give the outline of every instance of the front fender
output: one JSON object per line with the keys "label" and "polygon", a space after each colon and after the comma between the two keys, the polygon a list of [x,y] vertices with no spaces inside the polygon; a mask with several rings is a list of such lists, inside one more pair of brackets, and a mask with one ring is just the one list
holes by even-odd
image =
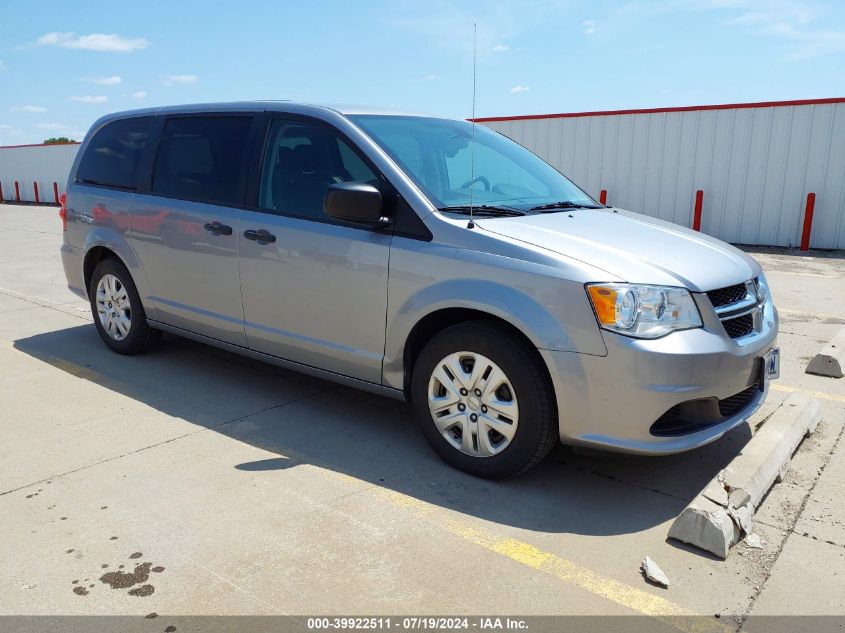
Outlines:
{"label": "front fender", "polygon": [[405,298],[402,303],[389,310],[386,332],[385,358],[383,376],[385,385],[399,389],[404,389],[404,349],[412,328],[426,317],[438,311],[453,308],[470,309],[502,319],[523,333],[536,348],[565,352],[579,352],[600,355],[606,354],[606,349],[596,326],[592,312],[584,313],[583,306],[576,306],[580,294],[567,300],[568,291],[583,293],[583,287],[557,279],[529,286],[523,286],[476,278],[457,278],[437,282],[419,289]]}

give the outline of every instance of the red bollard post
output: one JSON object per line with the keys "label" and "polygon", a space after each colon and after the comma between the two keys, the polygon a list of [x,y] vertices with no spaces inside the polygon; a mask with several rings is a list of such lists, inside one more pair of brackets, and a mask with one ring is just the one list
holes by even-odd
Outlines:
{"label": "red bollard post", "polygon": [[4,199],[2,185],[2,181],[0,181],[0,203],[4,202]]}
{"label": "red bollard post", "polygon": [[602,205],[607,203],[607,190],[602,189],[600,192],[599,201]]}
{"label": "red bollard post", "polygon": [[815,202],[815,193],[808,193],[805,210],[802,235],[800,247],[800,251],[808,251],[809,249],[810,240]]}
{"label": "red bollard post", "polygon": [[35,202],[36,204],[40,203],[40,198],[39,194],[38,183],[33,181],[34,195]]}
{"label": "red bollard post", "polygon": [[20,192],[19,185],[18,181],[15,181],[15,197],[17,202],[20,202]]}
{"label": "red bollard post", "polygon": [[695,202],[693,224],[693,230],[700,232],[701,228],[701,221],[703,202],[703,190],[697,190],[695,196]]}
{"label": "red bollard post", "polygon": [[53,186],[54,198],[55,204],[59,205],[60,203],[59,195],[58,186],[57,182],[53,181]]}

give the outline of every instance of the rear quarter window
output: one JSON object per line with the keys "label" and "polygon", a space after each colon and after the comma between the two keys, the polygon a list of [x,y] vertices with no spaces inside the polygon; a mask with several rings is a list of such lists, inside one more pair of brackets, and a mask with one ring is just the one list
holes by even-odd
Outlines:
{"label": "rear quarter window", "polygon": [[76,176],[76,181],[81,183],[131,189],[137,188],[139,166],[146,147],[153,116],[120,119],[106,124],[91,139],[80,162]]}
{"label": "rear quarter window", "polygon": [[152,189],[153,194],[185,200],[231,205],[239,204],[242,200],[245,175],[248,157],[250,129],[252,124],[252,116],[202,116],[170,118],[166,123],[156,159]]}

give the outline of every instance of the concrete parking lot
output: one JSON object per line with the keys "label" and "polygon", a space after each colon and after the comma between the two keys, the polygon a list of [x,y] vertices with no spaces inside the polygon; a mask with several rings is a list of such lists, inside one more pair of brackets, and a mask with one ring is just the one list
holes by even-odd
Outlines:
{"label": "concrete parking lot", "polygon": [[[841,503],[845,479],[845,381],[803,374],[808,359],[845,324],[845,259],[842,254],[806,256],[784,251],[757,250],[781,312],[782,372],[765,406],[745,425],[706,449],[664,459],[580,454],[561,446],[528,475],[504,483],[478,480],[447,467],[430,450],[402,404],[316,380],[170,336],[152,354],[125,358],[110,352],[97,337],[87,305],[67,291],[58,251],[61,235],[56,208],[0,205],[0,594],[0,614],[455,614],[704,615],[735,629],[747,615],[845,614],[845,504]],[[798,390],[815,394],[825,413],[818,431],[800,446],[786,480],[772,489],[756,518],[763,550],[737,545],[724,562],[666,540],[669,525],[694,495],[741,450],[754,431],[784,398]],[[645,583],[638,568],[646,554],[656,560],[673,582],[668,590]]]}

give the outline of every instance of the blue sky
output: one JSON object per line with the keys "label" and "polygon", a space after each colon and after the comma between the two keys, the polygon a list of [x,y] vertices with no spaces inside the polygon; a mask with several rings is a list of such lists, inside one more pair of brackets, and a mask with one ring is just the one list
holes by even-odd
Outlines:
{"label": "blue sky", "polygon": [[202,2],[190,0],[115,2],[3,0],[0,17],[0,144],[33,143],[59,134],[80,139],[94,119],[107,112],[155,105],[241,99],[283,99],[392,106],[454,117],[469,117],[471,107],[473,21],[478,23],[478,86],[476,115],[483,116],[845,96],[845,3],[841,0],[632,0],[627,2],[575,0],[471,1],[428,0],[413,2],[385,0],[282,2]]}

